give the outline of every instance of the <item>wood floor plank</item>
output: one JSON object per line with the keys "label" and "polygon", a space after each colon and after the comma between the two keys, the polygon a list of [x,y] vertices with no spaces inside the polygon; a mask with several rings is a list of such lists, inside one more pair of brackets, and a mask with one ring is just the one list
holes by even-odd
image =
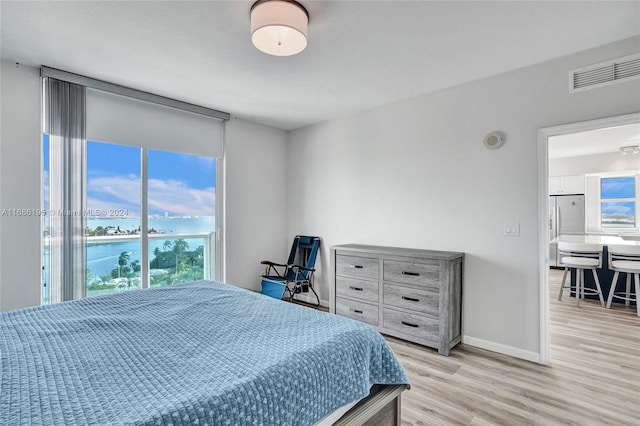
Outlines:
{"label": "wood floor plank", "polygon": [[583,300],[579,308],[575,306],[575,298],[564,295],[562,301],[556,300],[563,272],[551,270],[550,275],[550,331],[551,365],[545,366],[460,344],[448,357],[439,356],[437,351],[387,336],[388,342],[405,368],[412,383],[412,389],[402,395],[402,426],[444,425],[468,425],[477,426],[500,425],[640,425],[640,319],[636,314],[635,306],[626,307],[618,303],[610,311],[601,307],[599,301]]}

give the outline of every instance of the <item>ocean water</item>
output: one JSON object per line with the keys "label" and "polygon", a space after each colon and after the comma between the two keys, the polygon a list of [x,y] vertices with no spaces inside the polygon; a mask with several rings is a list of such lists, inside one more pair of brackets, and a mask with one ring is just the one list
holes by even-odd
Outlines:
{"label": "ocean water", "polygon": [[[122,252],[128,252],[130,263],[136,260],[140,261],[141,249],[139,240],[110,242],[102,241],[98,242],[87,240],[87,267],[94,276],[99,276],[109,274],[118,266],[118,260]],[[200,217],[198,218],[171,218],[149,219],[149,227],[162,232],[167,238],[149,239],[149,258],[153,259],[153,252],[157,246],[161,251],[166,240],[175,240],[176,236],[180,234],[209,233],[215,231],[215,217]],[[139,219],[134,218],[118,219],[100,218],[100,219],[87,219],[87,227],[94,229],[98,226],[118,226],[123,230],[137,230],[139,226]],[[188,251],[191,251],[204,244],[204,238],[184,238],[189,245]],[[49,254],[48,247],[44,249],[44,261],[45,271],[49,270]]]}

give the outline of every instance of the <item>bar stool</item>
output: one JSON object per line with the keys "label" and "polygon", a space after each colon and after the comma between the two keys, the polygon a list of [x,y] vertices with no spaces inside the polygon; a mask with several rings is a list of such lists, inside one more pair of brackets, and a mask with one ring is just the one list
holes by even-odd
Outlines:
{"label": "bar stool", "polygon": [[[602,306],[605,307],[603,296],[596,270],[602,267],[603,244],[558,242],[558,248],[561,260],[560,265],[565,267],[563,278],[559,293],[558,300],[561,301],[564,287],[571,289],[571,283],[565,287],[565,282],[567,274],[570,268],[576,269],[576,281],[575,286],[576,302],[576,306],[579,306],[581,297],[584,298],[585,294],[598,295]],[[584,269],[591,269],[597,289],[584,288]]]}
{"label": "bar stool", "polygon": [[[637,315],[640,316],[640,304],[638,298],[640,291],[640,246],[628,245],[610,245],[608,248],[608,253],[609,269],[615,271],[605,308],[610,308],[613,297],[625,300],[625,305],[629,306],[631,301],[636,301]],[[620,273],[626,273],[626,292],[616,292],[616,285]],[[631,295],[631,278],[633,274],[635,285],[635,295]]]}

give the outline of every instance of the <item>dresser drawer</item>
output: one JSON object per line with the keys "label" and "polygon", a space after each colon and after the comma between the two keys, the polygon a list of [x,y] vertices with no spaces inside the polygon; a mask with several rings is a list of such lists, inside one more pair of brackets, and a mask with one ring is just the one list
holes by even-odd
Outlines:
{"label": "dresser drawer", "polygon": [[389,333],[408,340],[414,340],[420,343],[432,345],[437,345],[439,341],[439,320],[420,315],[401,312],[386,308],[383,308],[383,331],[389,331]]}
{"label": "dresser drawer", "polygon": [[428,263],[422,263],[404,262],[388,260],[384,260],[384,280],[433,288],[440,288],[440,267],[438,262]]}
{"label": "dresser drawer", "polygon": [[358,320],[376,326],[378,325],[378,306],[373,304],[336,297],[336,314]]}
{"label": "dresser drawer", "polygon": [[378,265],[378,260],[374,258],[359,257],[355,256],[336,255],[336,274],[341,275],[349,275],[351,276],[365,278],[377,281],[379,276]]}
{"label": "dresser drawer", "polygon": [[336,295],[346,297],[369,301],[377,304],[379,300],[378,287],[378,281],[369,281],[337,276],[336,279]]}
{"label": "dresser drawer", "polygon": [[394,284],[384,283],[383,294],[384,305],[388,305],[403,309],[414,311],[418,313],[427,314],[433,317],[437,318],[439,313],[439,293],[435,291],[431,291],[395,285]]}

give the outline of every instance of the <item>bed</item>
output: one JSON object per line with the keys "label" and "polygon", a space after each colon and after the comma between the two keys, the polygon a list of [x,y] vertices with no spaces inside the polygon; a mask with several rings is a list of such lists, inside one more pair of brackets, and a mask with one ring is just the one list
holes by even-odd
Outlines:
{"label": "bed", "polygon": [[397,424],[399,415],[399,394],[410,385],[406,374],[380,334],[368,325],[305,307],[283,302],[220,282],[200,281],[173,286],[133,291],[0,313],[0,424],[52,425],[56,424],[203,425],[315,425],[340,408],[356,404],[337,420],[329,418],[332,424]]}

